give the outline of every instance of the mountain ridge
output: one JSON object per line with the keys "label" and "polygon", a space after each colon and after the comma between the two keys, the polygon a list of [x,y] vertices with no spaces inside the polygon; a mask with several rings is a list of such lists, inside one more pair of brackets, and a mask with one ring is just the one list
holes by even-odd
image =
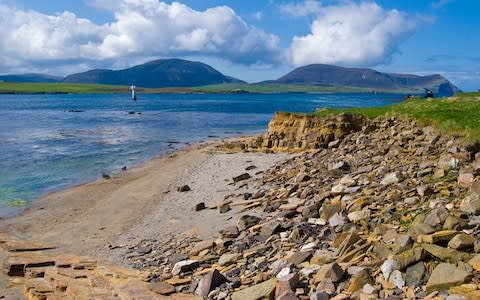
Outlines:
{"label": "mountain ridge", "polygon": [[[72,74],[63,78],[49,75],[40,74],[0,75],[0,81],[11,82],[52,82],[121,85],[134,85],[145,88],[189,88],[220,85],[225,86],[232,84],[240,84],[240,88],[233,89],[229,92],[236,92],[237,90],[258,91],[255,87],[261,85],[273,88],[275,85],[280,86],[280,90],[287,90],[295,85],[295,90],[301,89],[307,92],[313,90],[327,90],[332,88],[339,91],[378,92],[389,92],[409,94],[422,94],[431,89],[435,96],[451,96],[460,91],[457,87],[441,75],[437,74],[422,76],[412,74],[392,73],[385,73],[369,68],[352,68],[321,64],[312,64],[297,68],[277,79],[248,84],[242,80],[223,74],[207,64],[175,58],[176,59],[158,59],[128,68],[119,70],[101,69],[94,69],[84,72]],[[223,91],[223,87],[218,90]],[[230,91],[226,87],[226,92]]]}
{"label": "mountain ridge", "polygon": [[313,64],[300,67],[275,80],[271,83],[284,84],[295,84],[354,87],[388,90],[416,89],[420,91],[430,90],[440,96],[451,96],[461,90],[442,76],[437,74],[422,76],[412,74],[392,73],[385,73],[369,68],[351,68],[322,64]]}
{"label": "mountain ridge", "polygon": [[179,87],[191,87],[212,84],[242,82],[241,80],[227,76],[210,66],[200,62],[195,62],[179,59],[160,59],[158,60],[150,61],[143,64],[120,70],[96,69],[67,76],[61,81],[67,83],[87,83],[110,84],[130,85],[132,84],[146,88]]}

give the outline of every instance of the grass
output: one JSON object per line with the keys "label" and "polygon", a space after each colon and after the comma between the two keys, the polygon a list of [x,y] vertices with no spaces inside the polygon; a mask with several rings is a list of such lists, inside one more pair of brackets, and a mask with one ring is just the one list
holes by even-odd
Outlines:
{"label": "grass", "polygon": [[131,92],[128,86],[111,85],[89,84],[79,84],[57,83],[18,83],[0,82],[0,94],[44,94],[67,93],[120,93]]}
{"label": "grass", "polygon": [[452,98],[432,99],[427,100],[416,97],[412,99],[406,100],[398,104],[380,107],[362,108],[336,109],[322,109],[315,113],[320,117],[343,112],[347,112],[361,114],[373,119],[379,116],[388,115],[398,116],[412,118],[416,120],[422,125],[431,125],[439,129],[441,133],[459,136],[466,142],[475,142],[480,141],[480,97],[479,93],[464,93]]}
{"label": "grass", "polygon": [[[290,84],[266,83],[257,84],[235,83],[227,83],[225,84],[220,84],[210,85],[194,88],[195,91],[213,93],[228,93],[235,92],[264,93],[342,93],[370,93],[374,90],[370,88],[352,87],[338,87],[328,86],[312,85]],[[388,91],[378,91],[376,92],[401,93],[410,93],[417,92],[419,91],[402,90]]]}

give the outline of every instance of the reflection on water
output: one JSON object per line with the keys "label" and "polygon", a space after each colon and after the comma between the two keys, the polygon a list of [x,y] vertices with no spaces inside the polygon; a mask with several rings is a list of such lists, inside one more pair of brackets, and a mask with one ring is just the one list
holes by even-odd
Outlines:
{"label": "reflection on water", "polygon": [[345,94],[341,95],[299,94],[259,95],[250,94],[240,95],[205,95],[184,94],[180,95],[141,95],[136,102],[130,101],[127,95],[0,95],[0,215],[12,212],[11,206],[21,206],[47,192],[99,178],[103,172],[108,173],[119,170],[125,166],[130,167],[189,143],[205,140],[211,137],[221,137],[261,132],[266,129],[269,120],[276,111],[312,112],[319,107],[372,106],[389,104],[402,100],[399,95]]}

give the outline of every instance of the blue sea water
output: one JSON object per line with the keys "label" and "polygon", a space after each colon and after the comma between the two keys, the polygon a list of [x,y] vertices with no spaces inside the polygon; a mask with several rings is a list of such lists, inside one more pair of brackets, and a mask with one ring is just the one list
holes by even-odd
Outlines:
{"label": "blue sea water", "polygon": [[0,217],[17,211],[43,194],[99,178],[103,172],[116,172],[124,166],[131,167],[190,143],[202,141],[212,137],[223,137],[263,132],[275,111],[311,112],[320,107],[360,107],[386,105],[401,101],[401,95],[377,94],[162,94],[139,95],[138,101],[131,101],[128,95],[110,94],[104,95],[92,94],[56,95],[0,95]]}

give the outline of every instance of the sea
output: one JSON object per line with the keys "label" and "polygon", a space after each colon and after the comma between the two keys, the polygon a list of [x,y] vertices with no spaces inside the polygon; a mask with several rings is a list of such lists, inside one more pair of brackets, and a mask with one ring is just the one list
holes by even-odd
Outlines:
{"label": "sea", "polygon": [[48,193],[101,178],[103,174],[119,172],[123,167],[130,168],[190,144],[212,139],[265,132],[269,121],[276,111],[313,112],[318,108],[343,107],[367,107],[393,104],[401,101],[403,96],[392,94],[324,94],[286,93],[282,94],[139,94],[137,101],[131,101],[129,94],[78,94],[0,95],[0,217],[5,217],[21,210],[40,197]]}

